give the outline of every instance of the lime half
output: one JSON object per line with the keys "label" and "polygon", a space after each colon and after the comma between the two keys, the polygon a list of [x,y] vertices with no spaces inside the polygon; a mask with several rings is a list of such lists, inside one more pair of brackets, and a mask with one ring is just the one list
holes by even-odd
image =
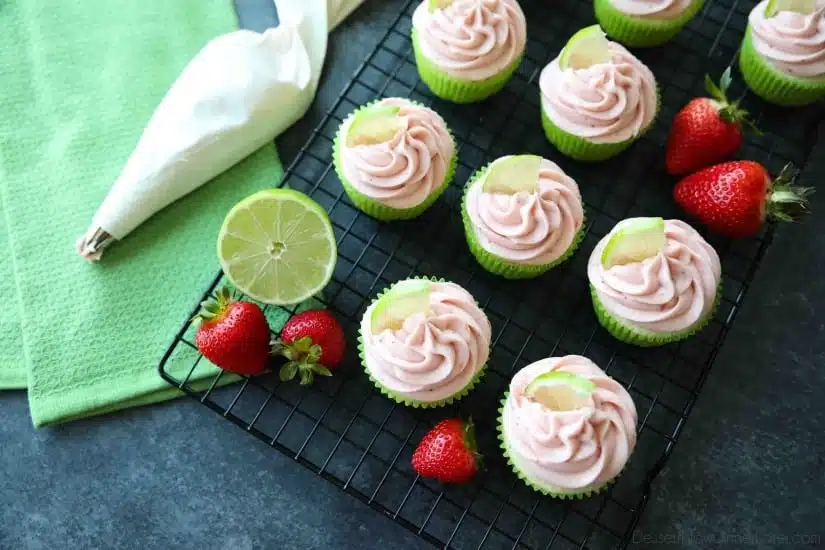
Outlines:
{"label": "lime half", "polygon": [[607,269],[617,265],[639,262],[656,255],[663,250],[666,244],[666,237],[665,224],[663,218],[639,218],[623,225],[613,233],[603,249],[601,259],[603,267]]}
{"label": "lime half", "polygon": [[783,11],[794,12],[802,14],[810,14],[817,10],[817,5],[816,0],[770,0],[766,6],[765,11],[765,16],[769,18],[774,17],[778,12]]}
{"label": "lime half", "polygon": [[218,238],[217,251],[222,269],[237,289],[255,300],[274,305],[296,304],[320,292],[331,279],[337,256],[337,248],[332,225],[325,210],[306,195],[290,189],[269,189],[254,194],[234,206],[225,219]]}
{"label": "lime half", "polygon": [[605,33],[599,25],[593,25],[577,31],[567,43],[561,53],[559,63],[561,69],[581,69],[590,67],[597,64],[608,62],[611,58],[608,41]]}
{"label": "lime half", "polygon": [[578,409],[586,405],[588,396],[596,389],[595,384],[587,378],[563,371],[552,371],[536,377],[525,389],[525,395],[549,409],[555,411],[568,411]]}

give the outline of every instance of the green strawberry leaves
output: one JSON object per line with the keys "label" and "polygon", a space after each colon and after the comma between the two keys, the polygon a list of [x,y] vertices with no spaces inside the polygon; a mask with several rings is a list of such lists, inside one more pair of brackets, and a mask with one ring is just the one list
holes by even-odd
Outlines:
{"label": "green strawberry leaves", "polygon": [[723,73],[721,77],[718,86],[708,74],[705,75],[704,83],[706,92],[710,95],[711,99],[715,101],[719,104],[718,111],[720,118],[726,122],[739,125],[744,124],[753,132],[758,135],[762,134],[750,118],[748,111],[739,106],[739,100],[731,102],[728,98],[727,92],[732,82],[731,67],[728,67]]}
{"label": "green strawberry leaves", "polygon": [[318,363],[322,353],[321,346],[314,344],[309,336],[305,336],[290,343],[284,343],[277,340],[272,342],[270,354],[285,357],[289,361],[283,365],[279,372],[280,381],[287,382],[299,376],[301,385],[309,385],[313,383],[315,375],[331,377],[332,373],[328,368]]}

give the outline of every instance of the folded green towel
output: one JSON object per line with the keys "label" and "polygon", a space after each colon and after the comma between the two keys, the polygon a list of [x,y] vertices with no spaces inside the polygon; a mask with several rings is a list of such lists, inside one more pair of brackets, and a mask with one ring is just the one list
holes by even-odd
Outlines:
{"label": "folded green towel", "polygon": [[[22,345],[22,336],[20,324],[20,314],[13,265],[6,227],[6,222],[2,200],[0,200],[0,259],[0,294],[3,298],[4,305],[0,310],[0,389],[16,389],[25,388],[27,384],[27,374]],[[0,165],[0,179],[2,179],[2,165]]]}
{"label": "folded green towel", "polygon": [[[165,399],[175,395],[156,373],[157,361],[216,270],[215,240],[224,215],[235,202],[258,189],[276,185],[282,172],[274,148],[268,146],[228,172],[158,214],[107,253],[100,264],[88,264],[75,255],[74,240],[81,235],[130,154],[152,112],[180,71],[208,40],[237,26],[231,0],[119,0],[114,8],[111,0],[54,1],[42,0],[3,0],[0,4],[0,162],[0,197],[7,235],[0,234],[0,254],[8,243],[13,262],[5,262],[0,275],[6,300],[0,323],[3,350],[0,386],[20,386],[20,364],[28,370],[30,408],[34,424],[38,426]],[[195,353],[182,346],[169,367],[183,374],[190,368]],[[214,375],[214,368],[202,361],[196,376]],[[7,296],[19,296],[19,320],[13,313],[15,302]]]}

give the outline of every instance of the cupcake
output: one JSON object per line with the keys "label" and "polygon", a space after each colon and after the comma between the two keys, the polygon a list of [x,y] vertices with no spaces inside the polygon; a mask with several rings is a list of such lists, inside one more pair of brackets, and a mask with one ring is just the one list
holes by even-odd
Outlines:
{"label": "cupcake", "polygon": [[505,456],[515,473],[535,490],[556,498],[581,498],[599,492],[620,474],[634,449],[637,437],[637,412],[633,400],[625,389],[590,360],[581,356],[572,355],[544,359],[524,367],[513,378],[500,410],[499,423],[500,438]]}
{"label": "cupcake", "polygon": [[366,310],[360,325],[359,348],[363,364],[369,377],[384,394],[398,402],[417,407],[435,407],[450,403],[466,395],[482,376],[489,355],[491,339],[491,324],[469,293],[454,283],[424,279],[408,279],[397,283],[381,293]]}
{"label": "cupcake", "polygon": [[436,201],[453,178],[457,159],[455,142],[444,121],[435,111],[405,99],[386,98],[359,109],[349,116],[339,129],[334,146],[334,165],[345,191],[355,206],[372,217],[381,220],[409,219],[420,215]]}
{"label": "cupcake", "polygon": [[578,32],[567,44],[561,54],[544,68],[540,77],[540,85],[543,126],[548,140],[563,154],[580,161],[601,161],[617,155],[626,149],[650,127],[656,116],[659,105],[656,82],[652,72],[620,44],[608,41],[598,26],[592,26]]}
{"label": "cupcake", "polygon": [[595,0],[594,5],[596,19],[607,34],[628,47],[647,47],[660,45],[674,38],[681,30],[702,8],[705,0]]}
{"label": "cupcake", "polygon": [[616,338],[626,343],[642,346],[657,346],[685,339],[706,325],[711,318],[721,293],[721,267],[718,255],[697,231],[682,221],[657,218],[630,218],[622,221],[597,244],[588,262],[588,275],[594,307],[600,323]]}
{"label": "cupcake", "polygon": [[809,104],[825,97],[825,0],[812,0],[801,2],[790,2],[786,0],[774,0],[760,2],[751,12],[739,58],[739,65],[744,80],[754,93],[769,102],[781,105],[792,106]]}
{"label": "cupcake", "polygon": [[520,63],[526,47],[526,20],[517,0],[424,0],[413,13],[412,38],[416,62],[420,77],[436,96],[457,103],[469,103],[483,100],[502,89],[506,84]]}
{"label": "cupcake", "polygon": [[467,184],[462,207],[462,214],[467,241],[474,256],[486,271],[512,279],[538,276],[567,259],[575,250],[583,235],[584,215],[580,193],[576,182],[551,161],[534,155],[504,156],[476,172]]}

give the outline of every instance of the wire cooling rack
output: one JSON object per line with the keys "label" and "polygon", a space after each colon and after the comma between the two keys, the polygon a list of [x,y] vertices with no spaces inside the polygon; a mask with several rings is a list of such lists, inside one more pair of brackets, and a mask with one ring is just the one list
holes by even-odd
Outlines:
{"label": "wire cooling rack", "polygon": [[[313,197],[330,212],[338,241],[339,259],[332,281],[319,300],[339,316],[351,342],[347,360],[336,375],[307,388],[266,375],[223,388],[228,375],[217,375],[203,386],[190,380],[200,358],[193,344],[193,328],[183,325],[159,365],[165,379],[222,416],[439,547],[557,549],[626,547],[647,501],[651,483],[668,458],[771,239],[771,229],[751,240],[733,242],[705,235],[722,257],[725,284],[723,300],[711,325],[686,343],[642,350],[619,343],[600,328],[591,308],[586,275],[586,261],[595,244],[621,219],[632,216],[680,217],[671,199],[672,181],[663,170],[663,145],[670,119],[691,98],[702,93],[703,74],[718,76],[735,58],[753,1],[707,0],[702,12],[676,40],[664,47],[634,52],[655,72],[663,98],[659,124],[619,159],[587,166],[562,157],[544,139],[540,123],[538,75],[576,29],[594,23],[591,2],[579,0],[520,0],[529,24],[529,41],[524,61],[504,91],[480,105],[458,106],[434,98],[416,76],[409,35],[416,0],[387,0],[384,7],[399,14],[375,49],[363,63],[286,172],[284,183]],[[626,470],[608,491],[592,498],[570,502],[543,497],[531,491],[508,470],[495,439],[497,405],[512,375],[523,366],[544,357],[572,353],[587,355],[628,388],[640,414],[638,445]],[[359,319],[375,293],[398,280],[417,274],[434,275],[459,283],[473,294],[492,322],[494,339],[489,368],[481,384],[461,403],[441,410],[417,410],[392,403],[375,390],[361,369],[354,348]],[[478,269],[466,246],[459,211],[462,185],[476,168],[501,155],[532,152],[555,160],[579,183],[588,217],[586,239],[571,260],[535,280],[510,282]],[[354,209],[331,168],[332,144],[339,124],[355,108],[379,97],[404,96],[432,106],[444,117],[460,145],[456,182],[426,214],[410,222],[379,223]],[[446,486],[417,477],[410,465],[411,453],[422,435],[441,418],[456,414],[475,417],[486,470],[467,486]],[[803,168],[814,143],[822,106],[793,110],[770,107],[740,88],[742,100],[765,133],[761,136],[749,135],[740,157],[759,160],[775,174],[789,161]],[[266,307],[266,312],[276,332],[296,309]],[[220,273],[205,294],[211,293],[223,281]]]}

